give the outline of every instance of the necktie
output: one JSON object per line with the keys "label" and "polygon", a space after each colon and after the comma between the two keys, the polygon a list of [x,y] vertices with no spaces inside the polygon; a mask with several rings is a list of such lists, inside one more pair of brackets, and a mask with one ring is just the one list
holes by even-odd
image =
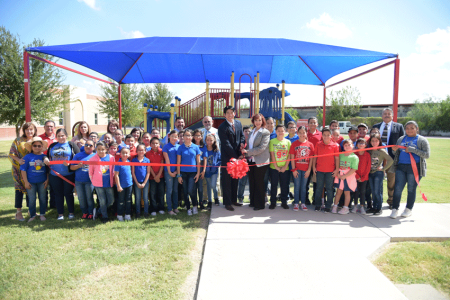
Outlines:
{"label": "necktie", "polygon": [[233,132],[235,132],[235,127],[233,123],[232,126]]}
{"label": "necktie", "polygon": [[385,125],[384,130],[383,130],[381,138],[383,143],[385,143],[387,146],[388,142],[387,140],[388,138],[388,126],[390,125],[386,124]]}

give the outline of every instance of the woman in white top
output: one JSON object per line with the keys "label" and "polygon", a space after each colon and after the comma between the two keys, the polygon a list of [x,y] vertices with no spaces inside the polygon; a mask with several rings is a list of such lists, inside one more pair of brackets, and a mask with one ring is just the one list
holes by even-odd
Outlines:
{"label": "woman in white top", "polygon": [[242,150],[243,155],[245,155],[249,164],[249,170],[248,174],[249,178],[250,196],[250,207],[254,207],[254,210],[260,210],[265,208],[265,200],[264,177],[269,167],[270,159],[269,147],[270,133],[266,128],[265,130],[266,120],[262,114],[257,114],[252,117],[252,123],[254,126],[254,130],[250,133],[248,143],[248,150]]}

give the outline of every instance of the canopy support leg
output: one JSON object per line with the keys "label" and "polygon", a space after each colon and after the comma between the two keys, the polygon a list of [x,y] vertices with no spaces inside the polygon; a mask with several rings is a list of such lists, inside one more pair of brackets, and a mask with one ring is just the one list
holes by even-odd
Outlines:
{"label": "canopy support leg", "polygon": [[398,105],[399,85],[399,76],[400,60],[398,57],[395,61],[394,68],[394,84],[393,103],[393,121],[396,122],[397,122],[398,110]]}
{"label": "canopy support leg", "polygon": [[326,121],[326,88],[324,85],[323,94],[323,122],[322,126],[325,127]]}
{"label": "canopy support leg", "polygon": [[24,92],[25,104],[24,102],[25,108],[25,121],[27,122],[31,122],[31,113],[30,92],[30,77],[29,70],[30,72],[29,65],[29,56],[28,52],[24,51],[23,57],[24,63]]}
{"label": "canopy support leg", "polygon": [[118,88],[118,102],[119,118],[119,127],[122,131],[122,99],[121,90],[121,86],[119,83]]}

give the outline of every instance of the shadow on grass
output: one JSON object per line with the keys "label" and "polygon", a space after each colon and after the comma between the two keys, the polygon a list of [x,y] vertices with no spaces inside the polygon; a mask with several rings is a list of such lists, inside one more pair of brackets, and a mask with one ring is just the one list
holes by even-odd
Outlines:
{"label": "shadow on grass", "polygon": [[12,177],[11,170],[10,168],[8,171],[6,171],[0,172],[0,187],[11,187],[13,190],[14,188],[14,181]]}

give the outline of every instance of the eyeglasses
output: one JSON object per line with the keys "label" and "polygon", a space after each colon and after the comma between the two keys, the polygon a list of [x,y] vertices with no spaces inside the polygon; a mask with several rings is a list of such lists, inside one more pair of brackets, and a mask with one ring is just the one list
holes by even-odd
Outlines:
{"label": "eyeglasses", "polygon": [[211,123],[211,121],[203,121],[203,123]]}
{"label": "eyeglasses", "polygon": [[32,145],[33,148],[42,148],[42,145]]}
{"label": "eyeglasses", "polygon": [[203,137],[200,135],[196,135],[193,137]]}
{"label": "eyeglasses", "polygon": [[85,144],[85,147],[94,147],[94,145],[90,144]]}
{"label": "eyeglasses", "polygon": [[288,127],[288,129],[296,129],[296,127]]}

